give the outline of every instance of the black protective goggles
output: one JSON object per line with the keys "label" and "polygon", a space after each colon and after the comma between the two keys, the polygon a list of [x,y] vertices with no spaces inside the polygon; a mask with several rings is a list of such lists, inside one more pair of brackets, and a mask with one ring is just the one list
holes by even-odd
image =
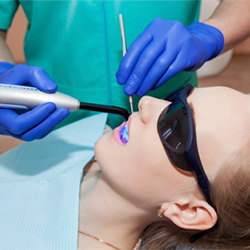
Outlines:
{"label": "black protective goggles", "polygon": [[[169,159],[174,166],[185,171],[194,171],[197,177],[198,184],[205,196],[208,203],[216,210],[216,208],[211,199],[210,190],[210,184],[203,167],[199,156],[196,139],[195,125],[192,112],[187,100],[188,95],[192,92],[193,86],[190,84],[175,92],[166,98],[166,100],[172,103],[163,110],[158,120],[157,127],[160,138]],[[210,229],[194,235],[190,239],[191,243],[207,233],[214,230],[218,224],[218,220],[216,225]]]}

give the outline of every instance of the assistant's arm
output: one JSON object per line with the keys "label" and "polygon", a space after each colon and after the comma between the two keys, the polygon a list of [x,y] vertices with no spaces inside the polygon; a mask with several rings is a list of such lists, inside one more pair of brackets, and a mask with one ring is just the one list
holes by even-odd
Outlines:
{"label": "assistant's arm", "polygon": [[6,45],[6,41],[7,31],[5,30],[0,30],[0,62],[3,61],[8,62],[14,64],[14,59],[12,54],[7,44]]}
{"label": "assistant's arm", "polygon": [[204,23],[211,25],[219,29],[223,33],[224,37],[224,47],[223,52],[224,52],[232,48],[242,41],[250,35],[250,0],[223,0],[217,8],[211,17],[206,21]]}

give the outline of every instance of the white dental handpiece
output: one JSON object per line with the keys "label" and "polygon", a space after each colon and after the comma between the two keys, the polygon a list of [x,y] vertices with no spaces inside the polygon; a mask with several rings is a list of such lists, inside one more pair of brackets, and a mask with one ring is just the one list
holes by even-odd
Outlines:
{"label": "white dental handpiece", "polygon": [[127,110],[119,107],[89,103],[81,102],[75,98],[65,94],[57,92],[53,93],[46,93],[41,91],[36,88],[27,86],[20,85],[2,84],[0,82],[0,108],[5,108],[17,110],[30,110],[41,104],[48,102],[53,102],[57,108],[64,107],[68,108],[71,111],[75,111],[80,109],[101,112],[116,114],[121,115],[127,120],[129,116],[129,114]]}
{"label": "white dental handpiece", "polygon": [[18,109],[29,110],[34,108],[39,105],[48,102],[54,102],[57,108],[62,107],[67,107],[70,111],[74,111],[78,110],[80,106],[80,102],[76,99],[72,97],[58,92],[50,94],[41,91],[36,88],[27,86],[20,85],[0,84],[0,107],[3,108]]}

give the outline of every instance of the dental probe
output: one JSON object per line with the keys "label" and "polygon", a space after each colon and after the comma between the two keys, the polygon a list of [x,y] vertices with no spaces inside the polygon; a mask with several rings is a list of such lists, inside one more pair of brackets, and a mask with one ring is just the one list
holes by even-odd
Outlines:
{"label": "dental probe", "polygon": [[41,104],[48,102],[53,102],[57,108],[61,107],[65,107],[72,111],[76,111],[80,109],[87,110],[109,113],[121,115],[127,120],[130,114],[126,109],[114,106],[111,106],[96,104],[80,102],[76,99],[68,95],[59,92],[53,93],[46,93],[41,91],[36,88],[27,86],[20,85],[2,84],[0,82],[0,108],[4,108],[24,110],[28,110],[32,109]]}
{"label": "dental probe", "polygon": [[[126,52],[127,48],[126,50],[126,44],[125,33],[124,29],[123,18],[122,14],[119,14],[120,29],[121,31],[122,44],[123,50],[123,57],[125,56]],[[132,114],[133,112],[133,96],[131,95],[129,96],[129,100],[131,111]]]}

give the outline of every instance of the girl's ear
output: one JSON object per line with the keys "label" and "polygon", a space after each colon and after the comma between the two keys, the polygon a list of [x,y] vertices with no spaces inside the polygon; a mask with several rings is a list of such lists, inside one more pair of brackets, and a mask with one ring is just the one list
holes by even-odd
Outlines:
{"label": "girl's ear", "polygon": [[164,211],[163,215],[169,219],[180,228],[188,229],[201,230],[205,230],[213,227],[215,224],[217,220],[217,215],[213,207],[211,207],[206,201],[197,199],[195,200],[184,204],[180,203],[164,203],[160,208]]}

